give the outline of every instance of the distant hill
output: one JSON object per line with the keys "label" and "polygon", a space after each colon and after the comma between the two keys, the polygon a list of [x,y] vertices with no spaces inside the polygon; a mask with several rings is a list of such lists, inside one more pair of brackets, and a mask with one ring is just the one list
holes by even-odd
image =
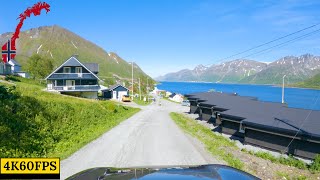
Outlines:
{"label": "distant hill", "polygon": [[309,88],[320,89],[320,73],[318,74],[317,74],[311,78],[308,79],[304,81],[300,82],[297,83],[292,85],[292,86],[296,87]]}
{"label": "distant hill", "polygon": [[227,62],[217,65],[213,65],[209,67],[206,67],[202,65],[199,65],[192,70],[186,69],[179,71],[175,73],[170,73],[160,77],[156,78],[156,80],[163,81],[198,81],[221,82],[237,82],[250,75],[261,71],[267,64],[251,60],[241,59],[243,60],[236,60]]}
{"label": "distant hill", "polygon": [[[131,64],[126,61],[113,52],[107,52],[100,47],[93,43],[64,28],[54,25],[56,26],[48,26],[35,28],[22,32],[19,39],[17,39],[17,54],[16,59],[23,66],[31,55],[35,53],[53,59],[54,65],[58,66],[70,57],[71,55],[78,54],[80,62],[93,62],[99,64],[99,76],[107,79],[111,77],[124,78],[131,78]],[[142,78],[142,79],[151,78],[143,72],[137,64],[134,64],[134,71],[135,79]],[[11,37],[12,33],[5,33],[0,35],[0,44],[4,44],[7,39]],[[154,80],[150,80],[151,83]]]}
{"label": "distant hill", "polygon": [[315,56],[308,54],[306,54],[299,57],[292,56],[288,56],[275,61],[271,63],[267,63],[251,60],[243,59],[226,62],[208,67],[201,65],[192,70],[185,69],[174,73],[170,73],[159,77],[155,80],[164,81],[204,81],[213,82],[236,83],[268,84],[281,84],[283,75],[286,75],[287,79],[289,83],[294,83],[302,81],[312,77],[316,74],[320,72],[320,56]]}
{"label": "distant hill", "polygon": [[294,83],[302,81],[312,77],[316,74],[320,72],[320,56],[315,56],[308,54],[297,57],[293,56],[288,56],[271,63],[264,69],[258,73],[255,74],[244,79],[240,82],[248,83],[267,84],[278,84],[282,83],[282,78],[285,74],[288,83]]}

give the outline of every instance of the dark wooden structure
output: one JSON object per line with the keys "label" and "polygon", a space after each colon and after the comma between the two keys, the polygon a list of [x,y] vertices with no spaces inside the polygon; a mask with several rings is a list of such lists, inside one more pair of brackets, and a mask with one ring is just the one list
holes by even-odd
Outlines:
{"label": "dark wooden structure", "polygon": [[320,154],[320,111],[313,111],[304,109],[288,108],[287,106],[280,103],[275,103],[258,101],[257,98],[249,97],[243,97],[232,94],[205,92],[186,95],[191,104],[190,109],[190,113],[194,113],[199,114],[199,119],[207,121],[215,125],[220,127],[221,132],[242,139],[244,144],[250,144],[268,149],[309,159],[313,159],[318,154]]}

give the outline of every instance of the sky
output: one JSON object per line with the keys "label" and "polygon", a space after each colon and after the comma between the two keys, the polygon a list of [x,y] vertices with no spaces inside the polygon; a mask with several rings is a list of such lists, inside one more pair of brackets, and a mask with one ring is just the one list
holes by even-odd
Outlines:
{"label": "sky", "polygon": [[[284,0],[265,1],[247,0],[227,0],[221,1],[205,0],[72,0],[44,0],[51,5],[51,11],[46,15],[43,10],[41,16],[31,17],[25,21],[21,31],[40,26],[58,25],[67,29],[96,44],[108,52],[114,52],[127,61],[134,61],[148,74],[155,77],[186,68],[192,69],[199,64],[207,65],[218,64],[223,62],[240,58],[281,42],[277,42],[253,51],[230,58],[224,59],[229,56],[263,43],[315,24],[320,23],[320,1]],[[320,32],[319,32],[305,38],[267,52],[245,58],[266,62],[274,61],[288,55],[299,56],[306,53],[320,55]],[[17,18],[20,13],[37,2],[36,0],[1,0],[6,13],[0,13],[0,34],[7,32],[13,32],[18,22]],[[312,28],[282,40],[283,42],[310,32],[320,29],[320,24]]]}

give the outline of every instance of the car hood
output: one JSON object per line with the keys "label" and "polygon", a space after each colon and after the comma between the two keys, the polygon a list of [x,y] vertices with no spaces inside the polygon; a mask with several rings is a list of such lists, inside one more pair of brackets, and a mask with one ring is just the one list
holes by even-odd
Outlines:
{"label": "car hood", "polygon": [[183,167],[179,167],[163,168],[159,169],[155,168],[127,168],[123,169],[115,168],[110,168],[102,167],[89,169],[78,173],[66,179],[75,180],[91,180],[89,179],[102,180],[108,179],[113,180],[127,180],[132,179],[149,180],[172,179],[180,179],[195,180],[202,179],[200,180],[219,179],[233,179],[242,180],[258,179],[258,178],[245,172],[239,170],[228,166],[220,165],[201,165],[203,166]]}

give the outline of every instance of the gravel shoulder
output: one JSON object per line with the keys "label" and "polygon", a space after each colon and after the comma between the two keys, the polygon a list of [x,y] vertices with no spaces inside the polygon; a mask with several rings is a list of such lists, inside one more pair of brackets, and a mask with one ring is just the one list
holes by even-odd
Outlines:
{"label": "gravel shoulder", "polygon": [[222,162],[215,159],[209,154],[198,140],[184,133],[171,119],[169,115],[170,112],[178,112],[183,113],[188,111],[188,107],[184,107],[178,104],[163,100],[161,100],[161,107],[159,101],[148,106],[140,106],[141,111],[128,119],[90,143],[66,159],[61,162],[61,179],[64,179],[80,171],[95,167],[150,167],[179,166],[197,165],[218,163]]}

